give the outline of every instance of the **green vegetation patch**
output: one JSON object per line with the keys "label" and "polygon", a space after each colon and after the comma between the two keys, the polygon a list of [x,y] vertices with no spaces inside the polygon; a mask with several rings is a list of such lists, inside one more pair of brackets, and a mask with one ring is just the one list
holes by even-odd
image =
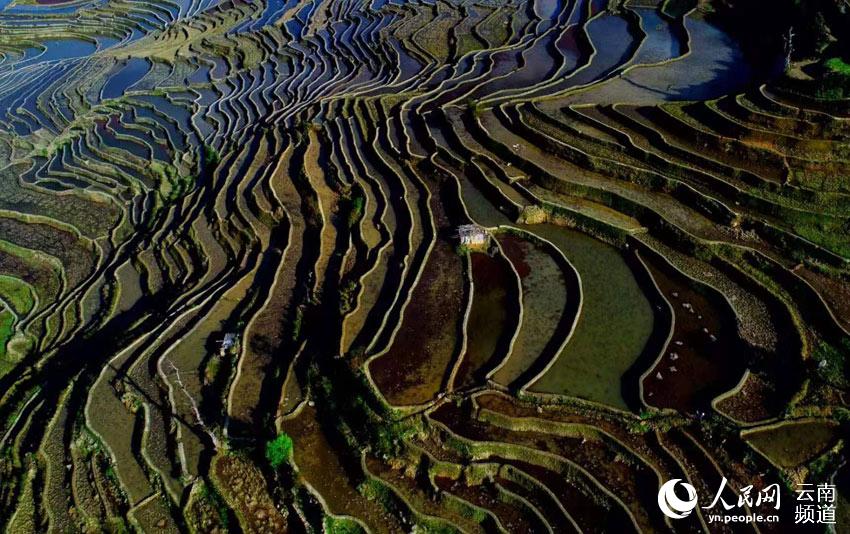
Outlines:
{"label": "green vegetation patch", "polygon": [[172,202],[188,192],[195,184],[195,177],[181,175],[175,166],[154,160],[150,162],[149,168],[159,185],[159,191],[162,197],[165,202]]}
{"label": "green vegetation patch", "polygon": [[221,156],[219,152],[213,147],[209,145],[205,144],[203,147],[203,162],[206,167],[213,167],[218,164],[221,160]]}
{"label": "green vegetation patch", "polygon": [[35,302],[34,293],[31,287],[25,282],[17,278],[4,275],[0,275],[0,295],[18,316],[26,316],[32,309]]}
{"label": "green vegetation patch", "polygon": [[[7,344],[12,337],[14,333],[15,316],[8,310],[4,309],[0,314],[0,358],[6,358],[6,348]],[[8,363],[4,360],[0,359],[0,374],[4,373],[4,366]]]}
{"label": "green vegetation patch", "polygon": [[365,532],[363,528],[355,521],[351,519],[343,517],[335,517],[330,515],[325,517],[324,522],[324,531],[328,534],[361,534]]}
{"label": "green vegetation patch", "polygon": [[830,73],[850,77],[850,65],[840,58],[835,57],[826,61],[824,65]]}
{"label": "green vegetation patch", "polygon": [[290,436],[285,433],[281,433],[273,440],[266,443],[265,456],[270,465],[275,469],[286,463],[291,459],[293,450],[293,442]]}
{"label": "green vegetation patch", "polygon": [[848,379],[848,360],[850,360],[850,339],[844,338],[839,347],[825,342],[820,342],[816,347],[812,355],[813,359],[818,362],[817,373],[819,377],[832,386],[844,389],[850,387],[850,379]]}
{"label": "green vegetation patch", "polygon": [[832,57],[822,63],[824,71],[822,79],[818,80],[818,87],[815,93],[818,98],[829,100],[836,100],[850,97],[850,65],[839,57]]}

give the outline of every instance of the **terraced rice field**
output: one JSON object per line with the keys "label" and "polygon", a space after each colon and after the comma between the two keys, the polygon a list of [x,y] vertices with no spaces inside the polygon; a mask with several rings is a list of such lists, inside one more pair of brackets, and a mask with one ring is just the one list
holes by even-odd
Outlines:
{"label": "terraced rice field", "polygon": [[[847,431],[850,341],[850,103],[802,98],[775,81],[776,69],[750,65],[750,55],[704,3],[639,0],[150,0],[0,1],[0,530],[8,532],[516,532],[755,530],[707,524],[703,511],[673,522],[655,505],[658,486],[672,478],[688,480],[708,505],[723,475],[733,488],[781,483],[783,502],[793,503],[793,483],[826,481],[840,465]],[[459,226],[482,226],[489,240],[483,247],[459,246]],[[846,466],[837,475],[842,508],[850,495]],[[754,529],[783,532],[781,523]]]}

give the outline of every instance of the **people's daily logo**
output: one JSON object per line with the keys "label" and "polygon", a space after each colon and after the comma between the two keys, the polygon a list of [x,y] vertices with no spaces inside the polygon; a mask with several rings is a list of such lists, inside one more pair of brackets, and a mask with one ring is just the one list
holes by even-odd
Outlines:
{"label": "people's daily logo", "polygon": [[[695,489],[692,485],[685,482],[681,482],[681,479],[671,479],[661,486],[658,493],[658,504],[662,512],[667,516],[674,519],[681,519],[687,517],[697,505],[697,493]],[[675,490],[677,484],[682,487],[687,494],[687,498],[683,500],[676,495]]]}
{"label": "people's daily logo", "polygon": [[[735,489],[726,478],[722,477],[718,488],[710,504],[701,507],[701,515],[709,524],[720,523],[776,523],[780,521],[781,489],[777,482],[758,489],[751,484]],[[836,487],[831,484],[798,483],[796,493],[797,506],[794,511],[794,524],[808,523],[833,525],[836,521]],[[698,495],[693,485],[676,478],[666,482],[659,488],[657,502],[662,513],[672,519],[685,519],[698,507]]]}

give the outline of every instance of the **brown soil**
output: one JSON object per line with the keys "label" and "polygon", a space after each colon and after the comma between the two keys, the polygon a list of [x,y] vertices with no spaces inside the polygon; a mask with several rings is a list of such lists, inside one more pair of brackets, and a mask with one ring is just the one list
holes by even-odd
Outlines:
{"label": "brown soil", "polygon": [[399,526],[391,516],[385,512],[378,503],[366,499],[357,489],[358,478],[362,478],[359,460],[343,458],[328,439],[318,420],[316,409],[306,405],[297,417],[283,421],[280,427],[293,439],[294,461],[299,473],[318,493],[326,503],[329,512],[335,515],[350,515],[362,520],[374,532],[397,532]]}
{"label": "brown soil", "polygon": [[540,532],[542,526],[537,518],[529,514],[522,513],[519,508],[503,502],[494,484],[490,483],[474,486],[468,486],[459,481],[443,477],[435,477],[435,483],[442,490],[455,495],[475,505],[490,511],[498,518],[504,528],[509,532]]}
{"label": "brown soil", "polygon": [[796,273],[812,285],[828,304],[839,324],[846,330],[850,331],[850,281],[837,279],[823,274],[807,267],[802,266],[794,269]]}
{"label": "brown soil", "polygon": [[460,323],[463,312],[464,275],[461,258],[446,240],[438,239],[435,244],[405,312],[402,324],[389,351],[370,364],[370,372],[377,386],[390,403],[397,405],[409,405],[425,403],[433,399],[441,389],[448,375],[456,349]]}
{"label": "brown soil", "polygon": [[252,462],[234,455],[216,456],[212,466],[213,475],[217,489],[225,498],[230,506],[235,510],[239,517],[244,530],[255,532],[285,532],[287,528],[287,520],[276,507],[272,499],[268,494],[266,482],[261,472]]}
{"label": "brown soil", "polygon": [[776,394],[775,387],[761,375],[751,374],[747,379],[741,390],[717,403],[717,409],[733,418],[749,423],[755,422],[772,417],[776,412],[778,408],[775,404]]}
{"label": "brown soil", "polygon": [[515,305],[508,302],[514,294],[515,277],[505,259],[501,256],[491,257],[485,254],[472,254],[471,259],[474,290],[473,301],[467,325],[467,350],[455,380],[455,386],[462,387],[473,385],[481,379],[481,374],[492,368],[503,353],[500,349],[507,346],[516,326],[516,317],[509,316],[513,312],[516,316]]}
{"label": "brown soil", "polygon": [[601,440],[588,440],[577,437],[566,437],[530,431],[511,431],[470,418],[465,410],[447,402],[431,414],[434,419],[443,423],[456,433],[474,441],[509,443],[556,454],[581,466],[632,508],[640,523],[648,528],[661,518],[645,516],[646,510],[655,510],[649,507],[649,501],[643,502],[649,496],[639,488],[654,487],[657,482],[656,476],[646,468],[644,464],[622,459],[618,450]]}
{"label": "brown soil", "polygon": [[595,495],[579,484],[574,484],[564,475],[537,465],[525,462],[494,457],[491,460],[510,465],[526,473],[545,486],[556,496],[561,504],[579,526],[583,532],[628,532],[633,530],[632,523],[621,510],[606,510],[604,504],[598,500],[599,496]]}
{"label": "brown soil", "polygon": [[512,262],[520,278],[525,278],[530,274],[531,270],[530,266],[525,260],[525,249],[523,245],[526,242],[520,238],[513,235],[500,235],[499,240],[505,254]]}
{"label": "brown soil", "polygon": [[651,255],[647,255],[644,260],[651,274],[664,296],[672,305],[675,321],[673,337],[665,349],[663,357],[651,370],[643,381],[644,398],[647,403],[658,408],[670,408],[685,413],[692,413],[699,409],[707,411],[711,401],[715,396],[732,387],[739,381],[748,361],[740,356],[747,352],[738,338],[732,309],[718,296],[695,290],[688,279]]}

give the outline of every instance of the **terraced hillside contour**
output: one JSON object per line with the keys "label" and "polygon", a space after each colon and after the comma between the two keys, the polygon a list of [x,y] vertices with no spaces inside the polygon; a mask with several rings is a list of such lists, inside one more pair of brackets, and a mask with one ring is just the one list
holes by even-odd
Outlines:
{"label": "terraced hillside contour", "polygon": [[[707,505],[725,475],[733,488],[780,483],[784,503],[798,481],[822,482],[837,470],[842,514],[850,493],[842,455],[847,431],[850,339],[850,103],[801,97],[748,63],[748,54],[703,7],[649,0],[389,0],[137,0],[0,1],[0,530],[8,532],[410,532],[709,531],[703,510],[673,522],[656,507],[656,487],[672,477],[690,481]],[[458,246],[458,227],[472,223],[487,231],[483,247]],[[756,530],[712,525],[710,531]]]}

